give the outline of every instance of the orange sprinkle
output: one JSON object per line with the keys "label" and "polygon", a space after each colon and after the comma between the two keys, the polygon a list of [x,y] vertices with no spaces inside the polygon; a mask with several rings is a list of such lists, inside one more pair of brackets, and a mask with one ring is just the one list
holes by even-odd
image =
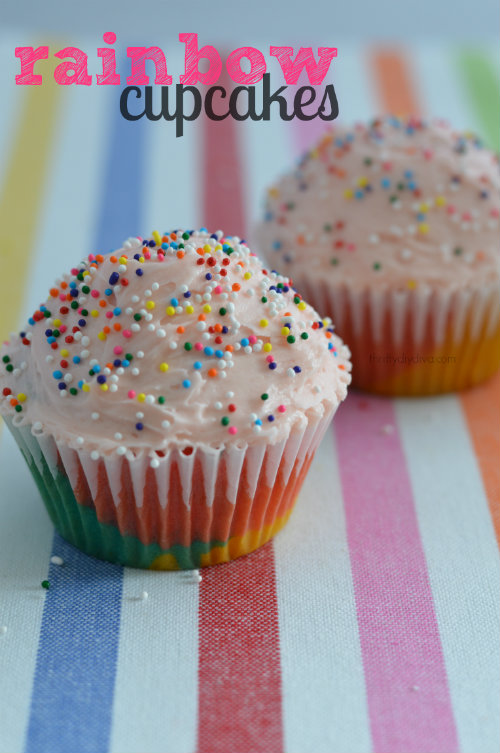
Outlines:
{"label": "orange sprinkle", "polygon": [[115,257],[114,255],[109,257],[112,264],[113,263],[117,263],[118,260],[116,256]]}
{"label": "orange sprinkle", "polygon": [[176,256],[178,257],[176,258],[182,259],[184,257],[185,253],[182,249],[180,250],[178,250]]}
{"label": "orange sprinkle", "polygon": [[96,255],[96,260],[98,263],[102,263],[104,259],[104,256],[100,254]]}
{"label": "orange sprinkle", "polygon": [[300,245],[304,245],[305,243],[305,239],[303,235],[301,234],[299,234],[296,239],[297,243]]}
{"label": "orange sprinkle", "polygon": [[68,293],[67,295],[66,293],[66,297],[65,295],[67,301],[72,301],[73,299],[73,297]]}
{"label": "orange sprinkle", "polygon": [[177,238],[177,237],[176,233],[172,232],[171,234],[171,238],[175,241]]}
{"label": "orange sprinkle", "polygon": [[182,334],[186,331],[185,330],[184,326],[179,326],[176,331],[177,331],[178,334]]}
{"label": "orange sprinkle", "polygon": [[482,261],[485,260],[486,256],[484,252],[484,251],[480,251],[482,250],[476,252],[476,258],[478,261]]}
{"label": "orange sprinkle", "polygon": [[11,398],[10,403],[10,405],[14,407],[15,406],[19,403],[18,402],[16,398]]}
{"label": "orange sprinkle", "polygon": [[217,369],[213,368],[212,368],[208,370],[208,376],[213,377],[217,376]]}
{"label": "orange sprinkle", "polygon": [[198,317],[198,321],[205,321],[206,317],[205,314],[200,314]]}
{"label": "orange sprinkle", "polygon": [[106,368],[110,368],[108,369],[112,370],[114,366],[113,365],[112,363],[107,363],[106,366]]}
{"label": "orange sprinkle", "polygon": [[107,304],[105,300],[103,299],[102,298],[99,302],[99,304],[101,307],[105,307]]}
{"label": "orange sprinkle", "polygon": [[238,283],[233,283],[232,288],[233,291],[239,291],[241,289],[241,285]]}
{"label": "orange sprinkle", "polygon": [[105,326],[103,329],[103,331],[105,334],[109,334],[110,332],[111,331],[109,326]]}
{"label": "orange sprinkle", "polygon": [[202,248],[201,247],[197,248],[197,251],[196,251],[198,255],[203,256],[204,254],[204,252]]}
{"label": "orange sprinkle", "polygon": [[223,329],[221,324],[217,323],[214,327],[215,331],[218,333],[222,332],[222,328]]}
{"label": "orange sprinkle", "polygon": [[225,346],[225,350],[231,352],[233,352],[234,349],[232,345],[229,344]]}
{"label": "orange sprinkle", "polygon": [[62,288],[63,289],[67,289],[68,285],[69,284],[64,281],[60,284],[61,289]]}
{"label": "orange sprinkle", "polygon": [[51,288],[50,291],[50,295],[55,298],[56,297],[59,295],[59,290],[56,288]]}
{"label": "orange sprinkle", "polygon": [[164,235],[163,237],[162,235],[162,243],[164,243],[168,242],[168,235]]}
{"label": "orange sprinkle", "polygon": [[113,329],[118,332],[121,331],[121,324],[117,322],[113,324]]}

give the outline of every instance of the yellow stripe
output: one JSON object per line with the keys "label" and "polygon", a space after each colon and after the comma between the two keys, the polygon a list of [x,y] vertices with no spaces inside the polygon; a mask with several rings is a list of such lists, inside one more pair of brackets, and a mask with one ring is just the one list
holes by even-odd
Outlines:
{"label": "yellow stripe", "polygon": [[[33,259],[48,168],[54,140],[55,125],[58,114],[61,97],[61,86],[55,83],[53,76],[54,64],[52,59],[36,63],[36,72],[43,74],[43,85],[25,87],[24,100],[0,194],[0,339],[5,339],[9,332],[18,329],[30,264]],[[58,48],[51,45],[50,50]]]}

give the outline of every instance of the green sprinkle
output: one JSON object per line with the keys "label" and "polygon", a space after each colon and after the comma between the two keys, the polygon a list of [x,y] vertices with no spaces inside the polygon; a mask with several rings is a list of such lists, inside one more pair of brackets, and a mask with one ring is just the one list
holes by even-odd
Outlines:
{"label": "green sprinkle", "polygon": [[304,332],[301,335],[301,339],[306,340],[307,340],[309,336],[308,333]]}
{"label": "green sprinkle", "polygon": [[163,396],[159,396],[158,399],[158,403],[160,404],[164,404],[165,402],[165,397]]}
{"label": "green sprinkle", "polygon": [[75,300],[73,300],[70,305],[71,308],[73,309],[77,309],[79,305],[79,303]]}
{"label": "green sprinkle", "polygon": [[230,421],[229,417],[225,416],[221,419],[221,423],[223,426],[227,426],[230,422]]}
{"label": "green sprinkle", "polygon": [[327,223],[323,226],[323,230],[326,232],[331,232],[332,230],[332,225]]}
{"label": "green sprinkle", "polygon": [[135,313],[133,318],[134,318],[135,321],[140,321],[142,317],[143,316],[139,313]]}
{"label": "green sprinkle", "polygon": [[82,287],[82,291],[84,294],[88,294],[90,291],[90,287],[86,285],[83,285]]}
{"label": "green sprinkle", "polygon": [[462,247],[455,247],[454,252],[455,255],[460,255],[464,252],[463,251]]}
{"label": "green sprinkle", "polygon": [[12,364],[8,364],[6,367],[6,369],[8,372],[12,372],[14,369],[14,368]]}
{"label": "green sprinkle", "polygon": [[224,316],[227,312],[226,308],[222,307],[219,310],[219,314],[222,316]]}
{"label": "green sprinkle", "polygon": [[85,317],[88,316],[88,312],[89,313],[87,309],[82,309],[81,314],[81,315]]}
{"label": "green sprinkle", "polygon": [[53,330],[52,335],[57,338],[58,337],[60,336],[60,331],[58,329],[54,329],[56,330]]}
{"label": "green sprinkle", "polygon": [[397,185],[397,189],[400,191],[404,190],[405,186],[403,183],[398,183]]}
{"label": "green sprinkle", "polygon": [[390,203],[394,203],[398,201],[398,197],[393,195],[394,196],[390,196],[389,199]]}
{"label": "green sprinkle", "polygon": [[126,360],[131,361],[133,360],[133,355],[129,353],[128,352],[125,356]]}
{"label": "green sprinkle", "polygon": [[262,304],[263,303],[267,303],[268,300],[267,297],[263,296],[261,299]]}
{"label": "green sprinkle", "polygon": [[335,266],[338,265],[339,261],[338,258],[335,257],[331,259],[330,263]]}
{"label": "green sprinkle", "polygon": [[192,350],[193,345],[189,342],[187,342],[184,344],[184,348],[187,352],[188,351]]}
{"label": "green sprinkle", "polygon": [[295,337],[293,335],[289,335],[288,337],[287,335],[287,342],[291,344],[295,343]]}
{"label": "green sprinkle", "polygon": [[182,236],[182,237],[184,240],[188,240],[190,236],[189,233],[185,232],[184,232]]}
{"label": "green sprinkle", "polygon": [[45,318],[49,318],[51,316],[51,312],[47,310],[43,310],[45,311],[43,313]]}
{"label": "green sprinkle", "polygon": [[77,275],[77,279],[80,281],[83,281],[85,279],[83,273],[81,272]]}
{"label": "green sprinkle", "polygon": [[47,590],[50,588],[50,582],[47,580],[43,580],[41,583],[42,588],[43,588]]}
{"label": "green sprinkle", "polygon": [[20,412],[22,412],[22,406],[19,404],[18,403],[15,407],[15,411],[19,413]]}
{"label": "green sprinkle", "polygon": [[382,265],[378,262],[375,262],[373,265],[373,269],[376,271],[380,270]]}
{"label": "green sprinkle", "polygon": [[69,391],[71,395],[75,395],[74,396],[78,394],[78,390],[76,388],[72,387]]}
{"label": "green sprinkle", "polygon": [[299,304],[301,299],[297,296],[294,296],[294,302],[295,304]]}
{"label": "green sprinkle", "polygon": [[373,161],[372,158],[368,157],[367,157],[363,159],[365,165],[368,166],[372,165]]}
{"label": "green sprinkle", "polygon": [[261,399],[264,401],[268,399],[269,395],[267,393],[263,393],[262,395],[261,393]]}
{"label": "green sprinkle", "polygon": [[4,355],[6,356],[3,356],[2,361],[5,363],[9,363],[10,361],[10,357],[8,355]]}

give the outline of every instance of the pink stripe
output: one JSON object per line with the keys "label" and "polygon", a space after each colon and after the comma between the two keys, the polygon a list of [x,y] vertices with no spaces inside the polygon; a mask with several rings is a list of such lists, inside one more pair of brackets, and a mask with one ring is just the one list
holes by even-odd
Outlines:
{"label": "pink stripe", "polygon": [[[345,509],[349,545],[374,749],[376,753],[453,753],[459,749],[437,622],[403,449],[395,427],[396,421],[392,402],[383,398],[363,397],[353,394],[340,409],[334,423]],[[390,425],[395,430],[386,434],[382,427]]]}

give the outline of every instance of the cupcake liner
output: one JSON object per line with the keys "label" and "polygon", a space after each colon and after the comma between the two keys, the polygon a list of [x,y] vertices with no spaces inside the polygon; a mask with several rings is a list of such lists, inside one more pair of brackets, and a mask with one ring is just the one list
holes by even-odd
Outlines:
{"label": "cupcake liner", "polygon": [[275,444],[256,441],[255,445],[235,444],[217,448],[206,446],[175,448],[166,453],[113,455],[95,460],[86,449],[74,449],[27,424],[18,416],[4,418],[22,452],[38,487],[50,516],[59,533],[72,544],[92,556],[134,567],[158,569],[188,569],[224,562],[252,551],[270,539],[287,521],[315,451],[335,411],[323,405],[324,412],[311,412],[300,426],[295,424],[286,438]]}
{"label": "cupcake liner", "polygon": [[473,290],[462,289],[433,291],[423,286],[406,290],[353,290],[344,285],[333,286],[321,279],[295,278],[294,283],[299,292],[321,312],[333,319],[337,332],[348,345],[352,354],[352,386],[374,393],[392,395],[426,395],[465,389],[485,380],[496,372],[500,366],[500,290],[498,282]]}

